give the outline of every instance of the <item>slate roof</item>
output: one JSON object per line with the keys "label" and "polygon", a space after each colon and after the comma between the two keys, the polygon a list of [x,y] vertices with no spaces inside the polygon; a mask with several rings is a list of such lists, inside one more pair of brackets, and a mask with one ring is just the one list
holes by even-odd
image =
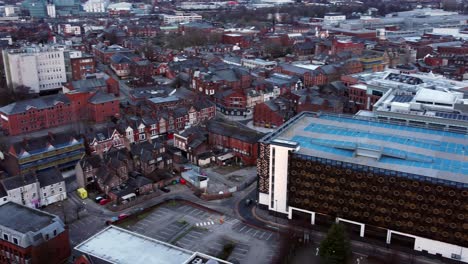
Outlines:
{"label": "slate roof", "polygon": [[86,79],[74,81],[71,82],[71,84],[75,90],[86,92],[95,90],[96,88],[105,87],[107,86],[106,80],[102,78],[92,78],[90,79]]}
{"label": "slate roof", "polygon": [[107,93],[101,92],[103,91],[99,91],[89,99],[88,102],[93,104],[97,104],[102,103],[109,102],[117,100],[115,96]]}
{"label": "slate roof", "polygon": [[70,145],[74,142],[79,142],[82,140],[74,137],[70,132],[63,132],[61,133],[53,134],[45,135],[45,136],[28,139],[18,142],[12,144],[12,148],[16,152],[12,154],[20,155],[23,150],[28,152],[29,154],[33,154],[37,152],[45,151],[49,149],[52,150],[55,148],[62,148]]}
{"label": "slate roof", "polygon": [[29,232],[36,232],[46,227],[55,222],[57,217],[39,210],[34,209],[11,202],[9,202],[0,206],[0,226],[4,226],[8,228],[12,229],[18,232],[25,234]]}
{"label": "slate roof", "polygon": [[19,101],[5,106],[0,108],[0,112],[5,113],[3,114],[9,115],[23,113],[32,108],[39,110],[46,109],[55,105],[59,103],[70,104],[70,101],[66,95],[62,94],[54,94],[56,95],[43,96],[38,98],[26,100]]}
{"label": "slate roof", "polygon": [[240,123],[224,120],[218,119],[215,119],[208,121],[207,126],[208,131],[215,134],[222,135],[234,138],[246,142],[250,143],[254,143],[258,142],[258,140],[264,136],[264,134],[251,129]]}
{"label": "slate roof", "polygon": [[22,187],[26,185],[29,185],[34,183],[37,182],[35,175],[31,174],[28,174],[24,175],[20,175],[7,178],[2,181],[3,185],[7,191],[16,189]]}
{"label": "slate roof", "polygon": [[138,176],[134,178],[129,178],[127,182],[127,185],[135,188],[139,188],[146,185],[154,183],[151,180],[145,177],[141,176]]}
{"label": "slate roof", "polygon": [[51,168],[37,173],[37,179],[39,182],[41,187],[49,186],[53,184],[59,183],[64,181],[64,179],[62,173],[56,168]]}
{"label": "slate roof", "polygon": [[279,66],[280,67],[284,70],[297,74],[302,75],[308,72],[313,72],[312,70],[299,67],[291,64],[285,63],[280,63]]}

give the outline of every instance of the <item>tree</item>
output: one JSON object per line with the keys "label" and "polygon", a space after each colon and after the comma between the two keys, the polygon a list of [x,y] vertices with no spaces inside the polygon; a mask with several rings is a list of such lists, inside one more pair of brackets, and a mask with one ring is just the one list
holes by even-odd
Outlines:
{"label": "tree", "polygon": [[343,225],[336,223],[334,223],[329,230],[325,239],[321,242],[320,247],[319,253],[322,263],[327,264],[345,264],[351,255],[350,244],[349,238],[347,236],[346,231]]}

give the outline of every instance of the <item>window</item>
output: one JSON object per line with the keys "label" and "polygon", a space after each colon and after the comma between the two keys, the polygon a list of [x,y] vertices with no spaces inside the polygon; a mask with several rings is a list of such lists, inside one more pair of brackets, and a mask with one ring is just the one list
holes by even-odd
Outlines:
{"label": "window", "polygon": [[3,238],[5,241],[9,241],[9,236],[7,234],[3,234]]}
{"label": "window", "polygon": [[13,243],[17,245],[19,244],[18,239],[14,237],[13,238]]}
{"label": "window", "polygon": [[49,240],[49,234],[46,234],[45,236],[45,240]]}
{"label": "window", "polygon": [[46,195],[48,194],[44,193],[44,197],[48,196]]}
{"label": "window", "polygon": [[54,230],[53,233],[55,237],[57,234],[57,230]]}

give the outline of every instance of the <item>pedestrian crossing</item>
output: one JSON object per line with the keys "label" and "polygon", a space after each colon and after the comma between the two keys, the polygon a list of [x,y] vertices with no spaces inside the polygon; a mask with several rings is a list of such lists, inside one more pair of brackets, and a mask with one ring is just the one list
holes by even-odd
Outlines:
{"label": "pedestrian crossing", "polygon": [[214,221],[206,221],[208,222],[204,222],[196,223],[196,226],[199,227],[205,226],[214,225]]}

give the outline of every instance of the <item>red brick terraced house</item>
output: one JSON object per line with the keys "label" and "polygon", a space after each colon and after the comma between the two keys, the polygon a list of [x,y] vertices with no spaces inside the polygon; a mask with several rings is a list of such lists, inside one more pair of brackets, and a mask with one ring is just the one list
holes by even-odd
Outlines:
{"label": "red brick terraced house", "polygon": [[117,53],[110,57],[110,66],[117,76],[121,78],[136,77],[140,77],[151,76],[153,72],[153,65],[150,61],[143,58],[135,54],[129,52],[121,53]]}

